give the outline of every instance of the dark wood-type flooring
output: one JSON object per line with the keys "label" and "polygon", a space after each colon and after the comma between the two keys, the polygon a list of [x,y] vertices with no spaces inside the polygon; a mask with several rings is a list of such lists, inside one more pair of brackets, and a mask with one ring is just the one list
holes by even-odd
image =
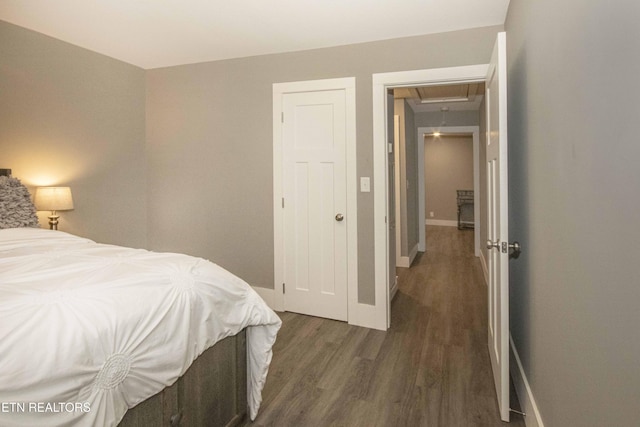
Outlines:
{"label": "dark wood-type flooring", "polygon": [[[521,416],[512,413],[510,424],[502,423],[499,418],[487,346],[487,315],[486,288],[479,260],[473,256],[473,230],[458,230],[454,227],[427,227],[427,252],[418,256],[410,269],[399,269],[399,290],[392,303],[391,328],[386,332],[351,326],[345,323],[291,313],[280,313],[283,325],[274,348],[274,356],[263,393],[263,403],[257,420],[246,425],[261,426],[447,426],[525,426]],[[519,405],[512,395],[512,408]]]}

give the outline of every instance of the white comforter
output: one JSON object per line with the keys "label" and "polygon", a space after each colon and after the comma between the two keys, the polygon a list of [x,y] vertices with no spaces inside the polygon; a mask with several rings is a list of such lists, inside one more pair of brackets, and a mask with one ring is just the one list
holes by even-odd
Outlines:
{"label": "white comforter", "polygon": [[256,417],[280,319],[245,282],[213,263],[184,255],[152,252],[100,244],[62,232],[38,229],[0,229],[0,426],[116,426],[128,409],[175,382],[187,369],[195,358],[220,339],[237,333],[247,326],[248,388],[249,413],[252,419]]}

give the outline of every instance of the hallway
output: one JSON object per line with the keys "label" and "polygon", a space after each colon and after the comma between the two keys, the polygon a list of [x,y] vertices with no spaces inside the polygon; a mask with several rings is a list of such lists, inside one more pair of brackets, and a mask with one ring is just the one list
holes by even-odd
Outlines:
{"label": "hallway", "polygon": [[[428,226],[427,231],[427,253],[419,254],[410,269],[399,269],[399,290],[393,301],[391,329],[384,332],[351,326],[346,323],[289,313],[280,313],[283,325],[274,348],[274,357],[263,394],[263,405],[256,421],[247,425],[269,426],[503,426],[499,418],[487,347],[486,304],[486,291],[480,263],[473,255],[473,231],[446,227]],[[511,426],[525,426],[521,416],[512,414]]]}

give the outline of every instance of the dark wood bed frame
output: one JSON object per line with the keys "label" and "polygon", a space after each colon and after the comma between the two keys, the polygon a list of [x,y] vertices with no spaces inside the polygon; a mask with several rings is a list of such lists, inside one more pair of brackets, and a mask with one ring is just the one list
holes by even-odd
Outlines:
{"label": "dark wood bed frame", "polygon": [[[183,376],[170,386],[127,411],[118,427],[179,426],[212,426],[236,426],[243,422],[247,413],[247,375],[246,352],[246,331],[244,330],[236,335],[221,340],[198,357]],[[11,169],[0,169],[0,176],[11,176]]]}
{"label": "dark wood bed frame", "polygon": [[129,410],[118,427],[177,426],[237,426],[245,420],[247,409],[246,334],[244,330],[235,336],[228,337],[220,341],[197,358],[184,375],[174,384]]}

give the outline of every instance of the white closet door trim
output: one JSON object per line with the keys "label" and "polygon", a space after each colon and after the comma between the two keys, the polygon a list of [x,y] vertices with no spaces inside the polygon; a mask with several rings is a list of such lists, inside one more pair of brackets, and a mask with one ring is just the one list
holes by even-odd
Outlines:
{"label": "white closet door trim", "polygon": [[287,93],[306,92],[330,90],[345,90],[346,98],[346,162],[347,184],[347,208],[346,215],[349,220],[349,224],[347,232],[347,251],[348,261],[347,265],[348,319],[349,323],[363,326],[359,320],[362,316],[370,319],[370,315],[361,316],[362,308],[358,302],[358,248],[357,203],[358,187],[356,147],[356,118],[355,95],[356,82],[355,77],[279,83],[273,84],[273,203],[274,225],[274,289],[273,308],[278,311],[284,310],[283,280],[284,276],[284,231],[283,226],[284,216],[282,206],[283,193],[282,128],[282,96]]}

